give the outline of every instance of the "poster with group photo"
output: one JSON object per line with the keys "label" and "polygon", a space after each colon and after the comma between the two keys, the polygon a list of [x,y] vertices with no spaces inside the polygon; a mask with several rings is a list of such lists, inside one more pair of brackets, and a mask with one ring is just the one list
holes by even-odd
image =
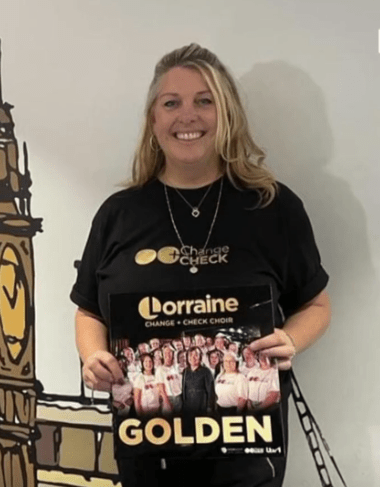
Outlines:
{"label": "poster with group photo", "polygon": [[277,364],[262,353],[253,351],[250,346],[256,339],[274,332],[274,305],[270,286],[249,286],[245,287],[203,289],[166,292],[116,294],[110,296],[110,335],[111,349],[124,373],[124,383],[113,385],[111,397],[117,446],[127,456],[154,452],[168,456],[200,455],[215,458],[222,456],[239,454],[246,455],[280,456],[284,455],[279,379]]}

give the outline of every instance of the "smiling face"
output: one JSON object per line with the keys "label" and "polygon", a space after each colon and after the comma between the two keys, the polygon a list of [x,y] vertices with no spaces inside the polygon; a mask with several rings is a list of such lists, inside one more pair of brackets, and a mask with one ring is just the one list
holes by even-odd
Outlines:
{"label": "smiling face", "polygon": [[194,370],[199,367],[201,362],[201,358],[198,350],[193,350],[189,353],[188,360],[192,369]]}
{"label": "smiling face", "polygon": [[173,364],[174,356],[173,352],[169,347],[165,347],[163,351],[164,361],[165,366],[170,366]]}
{"label": "smiling face", "polygon": [[180,168],[201,166],[204,171],[217,175],[219,170],[219,158],[215,150],[215,138],[217,127],[217,112],[213,96],[201,73],[195,69],[176,67],[170,70],[163,76],[157,98],[153,110],[153,131],[165,156],[165,174],[169,177],[170,171]]}
{"label": "smiling face", "polygon": [[144,373],[149,374],[151,374],[153,369],[153,361],[151,357],[149,356],[145,356],[143,360],[143,365]]}
{"label": "smiling face", "polygon": [[236,359],[230,354],[225,354],[224,358],[223,359],[223,366],[226,373],[232,373],[236,372]]}
{"label": "smiling face", "polygon": [[253,367],[255,365],[256,361],[255,355],[253,351],[248,347],[247,347],[243,349],[242,354],[244,360],[249,368]]}
{"label": "smiling face", "polygon": [[220,360],[219,353],[215,351],[215,352],[210,353],[209,360],[210,365],[213,369],[214,368],[220,363]]}

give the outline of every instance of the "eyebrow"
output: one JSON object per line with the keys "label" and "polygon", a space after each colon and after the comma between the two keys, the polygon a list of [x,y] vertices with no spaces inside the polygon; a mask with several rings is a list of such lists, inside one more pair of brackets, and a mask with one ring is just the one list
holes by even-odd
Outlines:
{"label": "eyebrow", "polygon": [[[159,96],[158,98],[161,98],[165,96],[181,96],[178,93],[170,92],[166,93],[164,93]],[[211,90],[203,90],[205,91],[200,91],[195,94],[197,95],[205,94],[207,93],[212,94]]]}

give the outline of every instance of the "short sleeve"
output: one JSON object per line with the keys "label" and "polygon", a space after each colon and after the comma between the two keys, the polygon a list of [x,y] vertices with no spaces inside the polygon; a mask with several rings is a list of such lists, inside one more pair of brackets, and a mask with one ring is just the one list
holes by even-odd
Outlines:
{"label": "short sleeve", "polygon": [[328,280],[328,275],[322,266],[319,252],[315,240],[311,224],[302,202],[292,191],[285,186],[281,184],[279,197],[280,211],[282,216],[286,248],[286,255],[284,271],[283,290],[279,302],[286,318],[299,308],[317,295],[326,287]]}
{"label": "short sleeve", "polygon": [[98,290],[97,269],[99,265],[103,247],[102,238],[104,234],[103,223],[104,218],[103,211],[99,210],[93,220],[91,228],[80,263],[78,270],[77,278],[70,295],[70,299],[81,308],[101,317],[101,313],[98,301]]}

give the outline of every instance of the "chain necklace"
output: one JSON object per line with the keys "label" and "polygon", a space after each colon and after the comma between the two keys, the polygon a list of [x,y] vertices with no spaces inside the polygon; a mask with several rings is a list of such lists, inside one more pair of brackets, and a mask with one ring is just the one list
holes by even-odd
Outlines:
{"label": "chain necklace", "polygon": [[[201,250],[204,251],[208,244],[218,214],[223,186],[223,176],[221,180],[218,198],[215,211],[205,243]],[[166,184],[164,182],[164,187],[166,199],[171,221],[176,234],[179,241],[181,245],[181,253],[185,253],[184,250],[185,246],[179,232],[175,222],[170,203]],[[198,267],[194,264],[190,268],[190,272],[194,274],[199,271]]]}
{"label": "chain necklace", "polygon": [[200,216],[200,208],[203,202],[210,191],[214,183],[212,183],[207,190],[198,204],[199,205],[194,206],[190,204],[190,203],[177,188],[173,188],[177,193],[185,202],[191,209],[192,210],[191,212],[192,216],[196,218]]}

